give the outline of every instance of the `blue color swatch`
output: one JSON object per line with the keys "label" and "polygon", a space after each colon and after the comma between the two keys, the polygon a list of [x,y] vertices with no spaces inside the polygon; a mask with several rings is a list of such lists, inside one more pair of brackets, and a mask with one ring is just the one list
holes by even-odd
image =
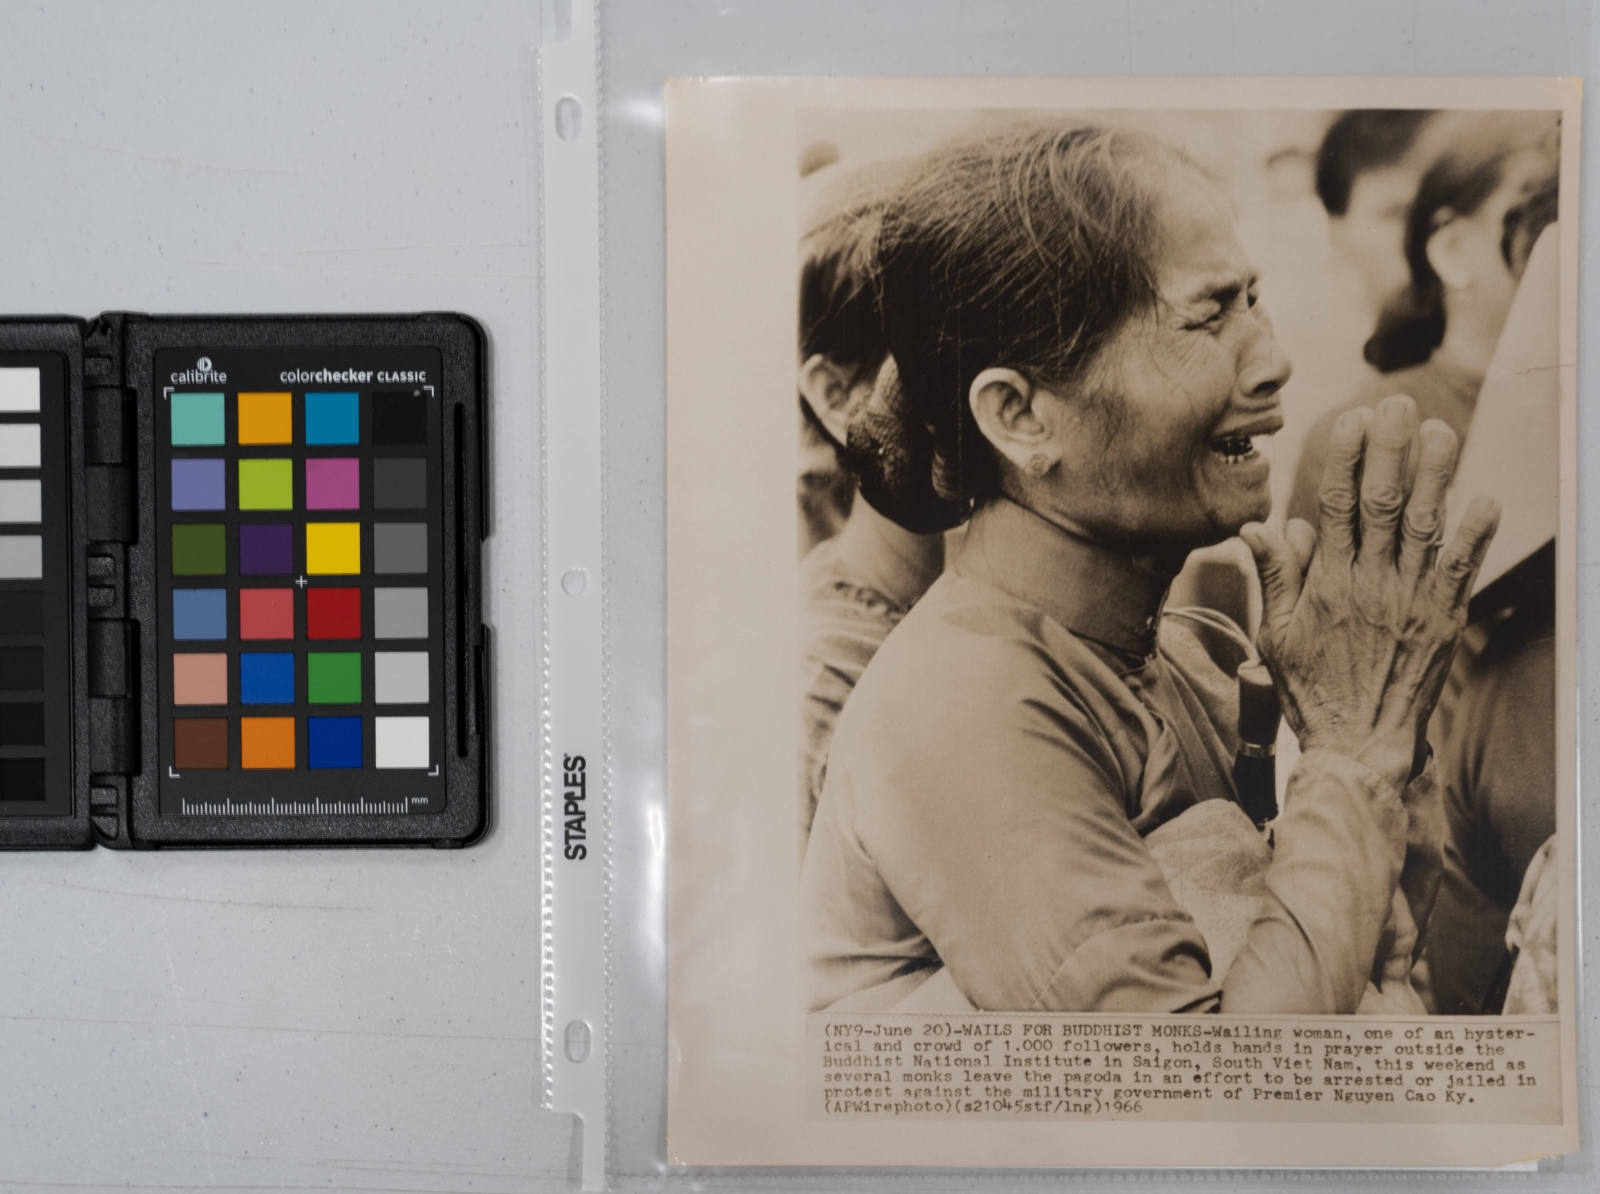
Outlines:
{"label": "blue color swatch", "polygon": [[304,437],[306,445],[347,445],[360,443],[359,401],[357,393],[306,393],[305,400]]}
{"label": "blue color swatch", "polygon": [[310,769],[323,769],[361,768],[363,764],[362,733],[362,719],[358,717],[308,717],[307,722]]}
{"label": "blue color swatch", "polygon": [[218,640],[227,638],[227,590],[218,589],[174,589],[173,594],[173,639],[178,640]]}
{"label": "blue color swatch", "polygon": [[176,458],[171,461],[171,504],[174,511],[222,510],[226,508],[226,492],[225,461],[219,458]]}
{"label": "blue color swatch", "polygon": [[287,652],[245,653],[240,655],[240,680],[241,702],[245,704],[293,704],[295,699],[294,668],[294,654]]}

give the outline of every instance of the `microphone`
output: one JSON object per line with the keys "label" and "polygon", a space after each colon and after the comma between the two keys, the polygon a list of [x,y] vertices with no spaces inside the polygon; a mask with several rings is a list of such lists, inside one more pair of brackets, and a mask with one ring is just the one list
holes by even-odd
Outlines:
{"label": "microphone", "polygon": [[1278,813],[1275,774],[1275,747],[1281,715],[1280,705],[1267,668],[1257,660],[1246,660],[1237,668],[1240,740],[1233,771],[1233,778],[1240,805],[1259,829],[1263,829]]}

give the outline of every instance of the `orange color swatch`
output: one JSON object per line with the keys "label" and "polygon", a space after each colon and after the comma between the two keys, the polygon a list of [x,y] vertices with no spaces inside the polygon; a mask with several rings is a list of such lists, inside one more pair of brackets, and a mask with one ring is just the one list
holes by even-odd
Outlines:
{"label": "orange color swatch", "polygon": [[246,717],[241,719],[241,766],[245,769],[294,769],[296,756],[295,735],[295,719],[291,717]]}

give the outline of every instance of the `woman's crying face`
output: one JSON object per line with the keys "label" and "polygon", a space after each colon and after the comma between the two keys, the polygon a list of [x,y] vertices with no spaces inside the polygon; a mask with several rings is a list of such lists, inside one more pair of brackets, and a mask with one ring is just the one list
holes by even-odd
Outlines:
{"label": "woman's crying face", "polygon": [[1053,473],[1060,512],[1096,535],[1159,550],[1188,549],[1228,538],[1245,523],[1270,513],[1269,466],[1261,442],[1283,426],[1279,393],[1292,371],[1258,299],[1257,282],[1225,200],[1210,184],[1187,176],[1174,181],[1160,207],[1161,233],[1154,257],[1157,299],[1153,307],[1129,318],[1091,367],[1081,389],[1064,402],[1061,468]]}

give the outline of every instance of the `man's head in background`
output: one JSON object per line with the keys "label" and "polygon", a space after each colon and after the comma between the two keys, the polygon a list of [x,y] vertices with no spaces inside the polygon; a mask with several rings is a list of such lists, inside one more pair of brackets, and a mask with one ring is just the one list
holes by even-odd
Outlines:
{"label": "man's head in background", "polygon": [[1404,245],[1407,211],[1427,162],[1419,150],[1419,136],[1435,114],[1429,110],[1356,109],[1343,113],[1328,127],[1317,154],[1315,188],[1330,220],[1330,233],[1336,248],[1352,262],[1361,275],[1369,307],[1375,315],[1391,295],[1409,281]]}
{"label": "man's head in background", "polygon": [[874,264],[874,247],[880,212],[877,204],[866,200],[831,210],[802,234],[799,288],[799,332],[797,386],[802,406],[838,448],[847,442],[849,421],[870,395],[874,380],[888,353],[879,312]]}
{"label": "man's head in background", "polygon": [[[802,553],[838,531],[850,510],[855,485],[838,458],[848,440],[849,424],[870,396],[887,351],[878,305],[874,255],[880,209],[879,190],[872,175],[857,175],[831,184],[820,194],[800,238],[799,300],[797,385],[801,422],[802,461],[799,482]],[[836,159],[810,147],[802,157],[802,173],[819,173]],[[820,157],[823,165],[806,168]]]}
{"label": "man's head in background", "polygon": [[851,421],[872,393],[872,384],[889,353],[878,308],[877,237],[883,214],[883,171],[871,170],[827,180],[827,189],[819,190],[800,234],[800,332],[797,383],[802,411],[838,449],[848,442]]}

